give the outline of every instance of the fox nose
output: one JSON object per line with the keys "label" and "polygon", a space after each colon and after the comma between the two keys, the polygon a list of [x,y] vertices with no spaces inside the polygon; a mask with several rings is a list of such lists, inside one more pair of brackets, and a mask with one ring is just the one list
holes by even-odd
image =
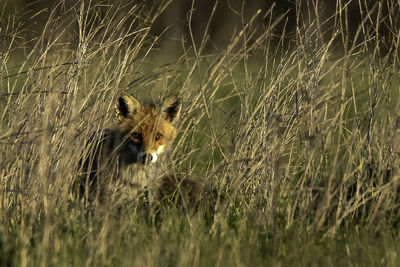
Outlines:
{"label": "fox nose", "polygon": [[139,160],[140,160],[142,164],[147,164],[151,162],[152,162],[153,158],[152,154],[148,153],[144,153],[146,154],[142,154]]}

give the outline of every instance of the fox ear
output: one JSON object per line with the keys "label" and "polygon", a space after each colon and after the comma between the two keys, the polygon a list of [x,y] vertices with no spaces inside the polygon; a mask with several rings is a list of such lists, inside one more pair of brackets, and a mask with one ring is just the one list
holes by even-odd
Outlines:
{"label": "fox ear", "polygon": [[131,116],[135,114],[140,106],[140,103],[133,97],[129,95],[125,95],[118,97],[116,105],[116,113],[117,117],[120,121],[124,118],[130,117]]}
{"label": "fox ear", "polygon": [[179,115],[181,108],[181,99],[176,95],[172,95],[170,96],[165,98],[162,103],[162,111],[163,115],[168,121],[173,122]]}

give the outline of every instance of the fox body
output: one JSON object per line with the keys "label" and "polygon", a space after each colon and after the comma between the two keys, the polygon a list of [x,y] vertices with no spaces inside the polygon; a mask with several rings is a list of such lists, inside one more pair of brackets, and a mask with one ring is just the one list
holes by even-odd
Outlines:
{"label": "fox body", "polygon": [[147,185],[149,179],[148,176],[156,176],[152,171],[160,167],[160,157],[167,148],[170,143],[176,138],[177,132],[175,124],[181,108],[181,100],[175,95],[164,98],[160,104],[142,104],[132,96],[128,95],[124,95],[117,98],[116,109],[116,115],[119,122],[117,127],[113,129],[106,129],[100,134],[93,137],[91,142],[93,147],[83,161],[83,166],[85,181],[81,182],[80,191],[90,198],[93,193],[98,193],[104,190],[111,185],[115,188],[117,182],[122,182],[121,174],[125,173],[128,166],[133,167],[126,182],[141,186]]}

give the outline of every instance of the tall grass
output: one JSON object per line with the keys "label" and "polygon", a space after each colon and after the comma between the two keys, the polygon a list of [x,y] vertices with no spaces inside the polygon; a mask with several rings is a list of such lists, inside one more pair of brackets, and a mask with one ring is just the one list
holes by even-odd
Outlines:
{"label": "tall grass", "polygon": [[[151,36],[150,27],[169,3],[149,7],[138,3],[80,2],[71,6],[62,2],[48,10],[48,20],[41,30],[32,33],[29,23],[20,23],[19,14],[1,18],[2,44],[0,72],[1,85],[0,182],[0,248],[2,265],[163,265],[198,266],[271,264],[275,265],[348,264],[398,264],[399,180],[400,150],[398,137],[399,119],[399,72],[400,14],[388,10],[399,10],[399,3],[387,0],[368,7],[359,2],[362,21],[354,35],[349,34],[347,4],[337,0],[335,15],[325,18],[319,1],[298,1],[295,32],[282,31],[279,25],[285,24],[286,16],[275,16],[274,6],[247,19],[242,17],[243,27],[236,32],[223,50],[211,53],[207,51],[208,35],[206,30],[200,43],[196,43],[192,29],[192,12],[187,19],[191,42],[181,44],[184,52],[177,60],[160,66],[152,63],[170,51],[158,51],[158,45],[163,36]],[[89,213],[73,195],[72,188],[79,171],[79,159],[87,152],[87,141],[92,133],[114,124],[114,98],[125,91],[140,98],[155,98],[177,91],[184,99],[179,136],[173,147],[169,170],[209,185],[213,191],[213,205],[195,212],[168,205],[162,208],[161,218],[148,212],[139,200],[124,202],[102,213]],[[389,29],[383,37],[381,28]]]}

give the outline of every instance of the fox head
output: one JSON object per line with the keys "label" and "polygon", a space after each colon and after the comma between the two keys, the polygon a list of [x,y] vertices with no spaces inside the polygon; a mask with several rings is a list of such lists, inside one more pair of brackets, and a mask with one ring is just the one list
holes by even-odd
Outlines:
{"label": "fox head", "polygon": [[128,151],[129,163],[139,163],[146,164],[156,162],[159,157],[164,151],[166,146],[176,138],[177,130],[174,125],[181,108],[181,102],[178,96],[174,95],[164,98],[159,105],[150,104],[148,105],[143,105],[133,97],[129,95],[123,95],[118,98],[116,106],[117,117],[119,121],[119,128],[126,141],[126,147]]}

